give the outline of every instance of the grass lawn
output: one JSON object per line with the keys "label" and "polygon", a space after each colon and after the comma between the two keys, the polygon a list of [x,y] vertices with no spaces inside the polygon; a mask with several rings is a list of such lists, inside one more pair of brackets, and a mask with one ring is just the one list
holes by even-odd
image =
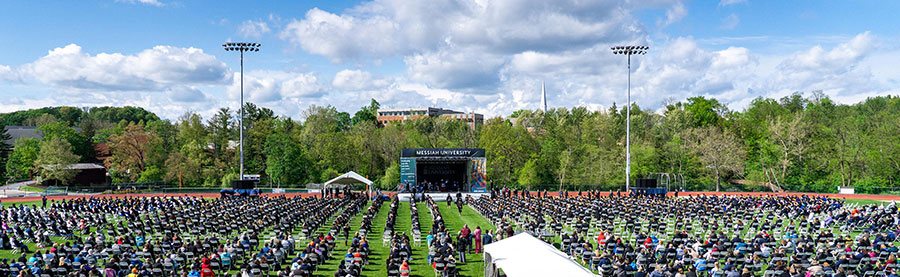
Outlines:
{"label": "grass lawn", "polygon": [[44,192],[45,190],[45,188],[36,187],[32,186],[25,185],[20,187],[19,190],[23,191],[32,192]]}
{"label": "grass lawn", "polygon": [[[40,206],[42,205],[42,201],[38,200],[39,201],[28,201],[14,202],[2,200],[0,200],[1,203],[2,201],[2,206],[5,207],[10,207],[14,205],[22,205],[31,206],[33,205]],[[48,200],[48,205],[49,205],[56,200]]]}
{"label": "grass lawn", "polygon": [[861,205],[877,205],[889,203],[889,201],[878,200],[864,199],[844,199],[847,204],[855,203]]}

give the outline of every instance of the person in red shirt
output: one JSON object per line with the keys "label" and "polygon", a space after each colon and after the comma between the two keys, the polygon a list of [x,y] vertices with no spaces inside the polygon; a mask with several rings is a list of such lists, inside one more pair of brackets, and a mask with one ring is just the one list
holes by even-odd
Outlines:
{"label": "person in red shirt", "polygon": [[354,258],[354,262],[357,263],[361,263],[361,260],[357,260],[356,258],[360,258],[363,256],[358,252],[360,251],[355,251],[353,255]]}
{"label": "person in red shirt", "polygon": [[201,277],[214,277],[215,275],[214,271],[210,269],[208,265],[204,265],[201,269],[200,274]]}
{"label": "person in red shirt", "polygon": [[606,238],[603,232],[600,232],[597,238],[598,245],[605,245],[605,242]]}
{"label": "person in red shirt", "polygon": [[206,267],[208,267],[210,263],[209,259],[207,257],[203,256],[201,259],[201,266]]}
{"label": "person in red shirt", "polygon": [[410,269],[408,264],[407,261],[403,261],[403,262],[400,268],[400,272],[401,276],[409,276],[410,272]]}

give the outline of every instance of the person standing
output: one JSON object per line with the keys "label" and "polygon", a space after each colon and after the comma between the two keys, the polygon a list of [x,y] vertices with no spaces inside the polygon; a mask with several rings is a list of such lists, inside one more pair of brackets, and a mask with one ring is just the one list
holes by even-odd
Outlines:
{"label": "person standing", "polygon": [[474,238],[475,249],[475,253],[481,253],[482,249],[482,231],[480,227],[481,226],[477,226],[475,231],[473,232]]}
{"label": "person standing", "polygon": [[345,246],[347,246],[347,242],[349,241],[349,223],[345,223],[343,227],[343,231],[344,237]]}
{"label": "person standing", "polygon": [[460,243],[465,246],[459,250],[467,252],[471,251],[471,244],[470,239],[471,231],[466,223],[463,228],[460,231],[460,239],[464,241]]}
{"label": "person standing", "polygon": [[457,238],[457,245],[456,249],[459,256],[459,260],[458,261],[462,263],[466,263],[466,247],[467,245],[465,237],[460,234]]}
{"label": "person standing", "polygon": [[42,204],[43,208],[46,208],[47,204],[47,199],[46,195],[43,195],[42,198]]}

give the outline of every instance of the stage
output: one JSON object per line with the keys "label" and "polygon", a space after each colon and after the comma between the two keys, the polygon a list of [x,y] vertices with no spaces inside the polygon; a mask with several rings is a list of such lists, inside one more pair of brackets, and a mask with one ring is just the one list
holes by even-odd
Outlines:
{"label": "stage", "polygon": [[[429,193],[427,192],[423,194],[430,196],[435,202],[445,202],[447,199],[448,194],[455,199],[453,200],[456,201],[456,192],[445,192],[443,193],[439,192]],[[486,197],[490,195],[489,193],[461,193],[464,199],[471,195],[474,198]],[[413,195],[412,193],[398,193],[399,201],[409,201]],[[416,193],[417,200],[421,200],[422,193]]]}
{"label": "stage", "polygon": [[476,193],[482,193],[487,192],[486,170],[486,159],[485,150],[480,148],[458,148],[436,149],[405,148],[401,150],[400,161],[400,181],[401,191],[455,191],[460,191]]}

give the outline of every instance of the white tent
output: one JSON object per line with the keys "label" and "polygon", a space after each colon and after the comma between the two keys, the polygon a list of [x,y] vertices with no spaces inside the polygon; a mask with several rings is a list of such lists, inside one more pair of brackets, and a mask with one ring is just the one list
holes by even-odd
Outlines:
{"label": "white tent", "polygon": [[484,246],[485,259],[491,259],[485,261],[485,276],[492,276],[491,262],[499,268],[508,276],[512,277],[533,276],[556,276],[577,277],[581,276],[592,277],[597,276],[581,265],[573,261],[564,253],[525,232]]}
{"label": "white tent", "polygon": [[357,184],[361,183],[366,185],[368,190],[372,190],[371,189],[373,182],[370,180],[362,176],[355,172],[351,171],[346,173],[332,179],[324,183],[323,190],[324,190],[328,187],[333,184],[343,184],[347,185],[352,184]]}

